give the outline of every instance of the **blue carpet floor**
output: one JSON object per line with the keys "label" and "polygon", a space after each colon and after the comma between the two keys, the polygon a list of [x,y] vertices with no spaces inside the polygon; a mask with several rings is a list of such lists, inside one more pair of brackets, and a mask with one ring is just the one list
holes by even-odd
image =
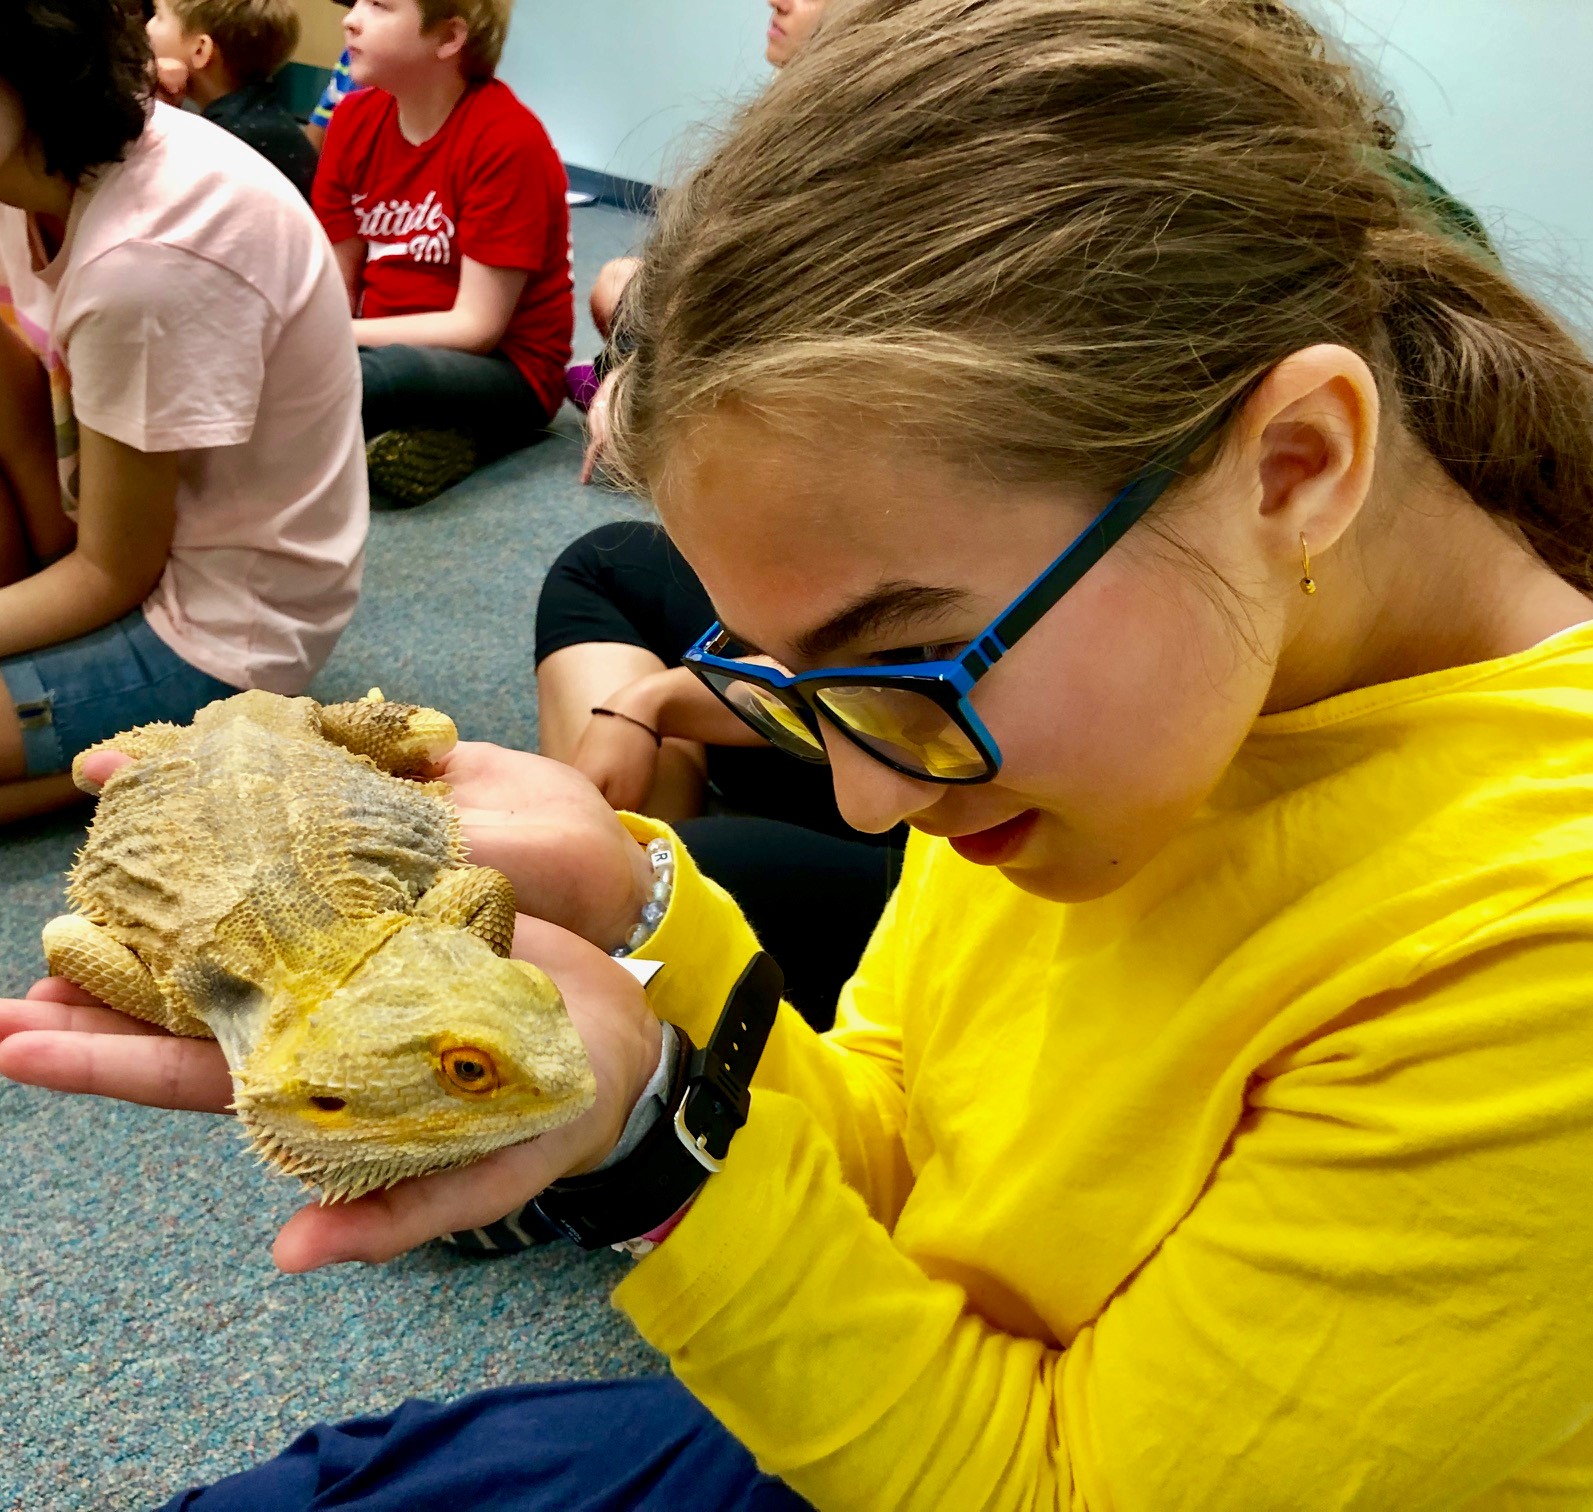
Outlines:
{"label": "blue carpet floor", "polygon": [[[153,1507],[183,1486],[220,1477],[274,1452],[311,1421],[388,1410],[407,1397],[443,1398],[514,1381],[652,1373],[664,1368],[606,1301],[627,1261],[556,1246],[498,1262],[469,1263],[434,1245],[381,1269],[349,1268],[294,1279],[277,1274],[267,1252],[277,1226],[298,1205],[297,1186],[259,1173],[228,1121],[59,1097],[0,1082],[0,1508],[10,1512],[112,1512]],[[370,687],[449,710],[466,737],[536,747],[532,633],[538,585],[555,554],[584,528],[636,512],[622,499],[579,485],[579,418],[566,408],[547,441],[485,470],[425,509],[375,517],[361,609],[313,691],[322,700],[357,697]],[[83,834],[80,814],[0,836],[0,996],[21,993],[40,971],[39,928],[61,905],[62,874]],[[638,223],[617,211],[592,206],[574,211],[578,288],[584,293],[602,260],[630,248]],[[589,356],[597,344],[582,308],[577,352]]]}

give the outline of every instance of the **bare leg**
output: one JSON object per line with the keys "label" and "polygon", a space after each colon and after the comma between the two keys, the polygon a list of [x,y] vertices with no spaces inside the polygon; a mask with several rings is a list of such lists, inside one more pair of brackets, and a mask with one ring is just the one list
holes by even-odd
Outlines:
{"label": "bare leg", "polygon": [[[22,579],[71,549],[76,531],[61,509],[57,469],[54,418],[48,378],[41,363],[18,335],[0,323],[0,586]],[[26,770],[20,723],[8,691],[0,682],[0,826],[60,808],[80,799],[69,774],[24,781]]]}
{"label": "bare leg", "polygon": [[589,300],[591,314],[599,333],[605,340],[609,337],[622,294],[641,265],[641,260],[633,257],[621,257],[610,261],[604,265],[594,283]]}
{"label": "bare leg", "polygon": [[9,514],[9,521],[0,520],[0,583],[13,582],[65,554],[75,542],[75,528],[62,510],[57,469],[55,421],[48,377],[41,363],[18,335],[0,323],[0,514]]}
{"label": "bare leg", "polygon": [[[590,711],[630,682],[666,668],[662,660],[642,647],[616,642],[589,642],[566,647],[546,657],[537,668],[540,752],[568,763],[591,717]],[[704,747],[695,742],[668,738],[660,751],[657,777],[642,811],[669,823],[702,814],[706,784]]]}
{"label": "bare leg", "polygon": [[[74,763],[74,771],[28,779],[20,721],[8,690],[0,681],[0,826],[68,807],[87,800],[84,795],[98,791],[92,785],[80,787],[73,776],[83,756]],[[115,749],[137,759],[158,753],[184,732],[171,725],[149,725],[101,743],[92,750]]]}
{"label": "bare leg", "polygon": [[14,497],[6,480],[0,476],[0,586],[9,585],[31,575],[35,569],[31,548],[22,518],[20,506]]}
{"label": "bare leg", "polygon": [[431,919],[467,930],[488,944],[498,955],[507,957],[514,935],[516,910],[513,886],[502,873],[487,867],[464,867],[444,873],[415,906],[415,917]]}
{"label": "bare leg", "polygon": [[0,827],[86,803],[86,796],[75,786],[70,774],[63,774],[24,780],[0,785]]}
{"label": "bare leg", "polygon": [[69,772],[32,779],[27,779],[20,721],[8,691],[0,681],[0,826],[58,810],[85,800]]}

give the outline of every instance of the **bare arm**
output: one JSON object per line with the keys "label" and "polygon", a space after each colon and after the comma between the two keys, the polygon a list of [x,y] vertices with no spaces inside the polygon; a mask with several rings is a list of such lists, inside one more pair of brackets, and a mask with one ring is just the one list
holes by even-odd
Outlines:
{"label": "bare arm", "polygon": [[366,258],[366,244],[361,238],[352,237],[335,243],[333,250],[348,296],[351,314],[358,311],[364,265]]}
{"label": "bare arm", "polygon": [[721,704],[684,666],[648,673],[613,691],[599,705],[623,718],[588,717],[567,759],[617,808],[665,817],[686,817],[701,810],[702,745],[759,746],[763,739]]}
{"label": "bare arm", "polygon": [[605,701],[605,707],[644,721],[664,736],[690,740],[709,745],[757,747],[767,745],[765,739],[733,713],[684,665],[647,675],[619,690]]}
{"label": "bare arm", "polygon": [[462,260],[460,283],[454,306],[449,310],[355,321],[356,339],[361,346],[374,347],[398,344],[449,348],[485,356],[499,347],[529,277],[527,270],[490,267],[465,256]]}
{"label": "bare arm", "polygon": [[76,546],[69,554],[31,576],[0,590],[0,658],[70,640],[111,623],[143,602],[159,581],[172,548],[180,452],[144,453],[83,426],[80,439],[81,495]]}

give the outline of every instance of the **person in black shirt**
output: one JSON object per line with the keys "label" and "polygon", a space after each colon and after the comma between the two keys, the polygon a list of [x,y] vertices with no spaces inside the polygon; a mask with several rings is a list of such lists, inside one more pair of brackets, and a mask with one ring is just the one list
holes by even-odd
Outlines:
{"label": "person in black shirt", "polygon": [[271,79],[297,46],[300,24],[291,0],[155,0],[147,31],[157,62],[160,96],[174,105],[188,98],[210,120],[234,134],[272,162],[309,199],[318,157],[300,125],[277,100]]}

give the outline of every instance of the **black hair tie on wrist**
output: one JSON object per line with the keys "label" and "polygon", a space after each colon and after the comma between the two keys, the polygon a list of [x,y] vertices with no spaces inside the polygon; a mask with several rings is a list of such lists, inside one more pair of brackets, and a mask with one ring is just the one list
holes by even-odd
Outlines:
{"label": "black hair tie on wrist", "polygon": [[643,730],[653,738],[657,747],[662,748],[662,735],[657,729],[643,721],[621,712],[602,707],[594,707],[589,711],[591,715],[620,719]]}

